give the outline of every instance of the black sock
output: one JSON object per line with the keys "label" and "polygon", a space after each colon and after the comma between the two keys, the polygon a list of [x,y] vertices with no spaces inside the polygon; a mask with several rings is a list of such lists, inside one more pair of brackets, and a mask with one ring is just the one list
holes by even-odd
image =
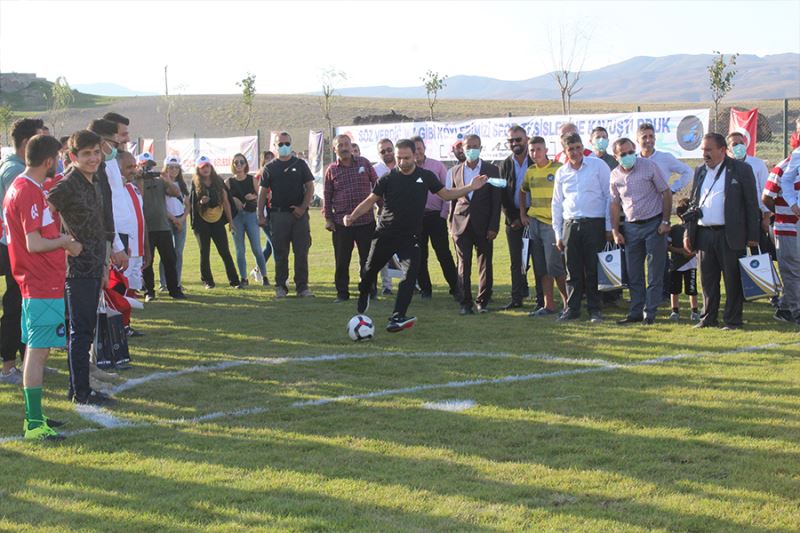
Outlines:
{"label": "black sock", "polygon": [[695,313],[699,312],[698,311],[698,309],[699,308],[696,307],[692,308],[692,312]]}
{"label": "black sock", "polygon": [[677,307],[673,307],[672,310],[673,312],[678,313],[679,313],[679,308]]}

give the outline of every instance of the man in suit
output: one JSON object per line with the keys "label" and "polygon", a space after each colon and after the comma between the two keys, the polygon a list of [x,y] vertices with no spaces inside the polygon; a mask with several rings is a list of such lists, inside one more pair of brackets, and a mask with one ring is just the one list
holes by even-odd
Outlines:
{"label": "man in suit", "polygon": [[[511,300],[503,309],[521,308],[528,289],[526,275],[522,267],[523,234],[525,229],[520,221],[520,191],[525,179],[525,175],[529,166],[534,163],[529,157],[527,148],[528,144],[528,137],[524,128],[519,125],[513,125],[508,132],[508,148],[513,152],[503,162],[500,170],[502,178],[506,181],[507,185],[501,192],[502,204],[503,211],[506,216],[505,228],[510,257],[511,279]],[[543,307],[543,297],[539,281],[540,275],[534,269],[537,291],[537,308]],[[530,198],[525,194],[526,201],[525,210],[530,206]]]}
{"label": "man in suit", "polygon": [[[472,248],[476,247],[479,271],[479,291],[475,300],[478,312],[485,313],[491,297],[493,281],[492,264],[493,241],[498,234],[501,202],[501,190],[494,187],[486,187],[470,193],[453,202],[450,212],[450,230],[455,242],[458,258],[458,292],[461,304],[460,315],[473,314],[473,301],[471,287]],[[464,140],[466,161],[453,168],[451,175],[452,187],[458,188],[468,186],[477,176],[484,175],[490,178],[499,178],[499,168],[480,159],[481,140],[478,135],[470,134]]]}
{"label": "man in suit", "polygon": [[742,325],[743,296],[738,259],[745,255],[745,246],[757,246],[759,237],[759,209],[755,191],[755,178],[751,167],[746,163],[727,157],[727,142],[721,134],[709,133],[704,136],[701,147],[705,164],[695,169],[692,191],[692,197],[702,212],[694,235],[686,235],[684,245],[690,252],[694,249],[699,251],[704,307],[700,322],[694,328],[717,327],[720,302],[720,274],[724,277],[726,300],[723,317],[725,330],[739,329]]}

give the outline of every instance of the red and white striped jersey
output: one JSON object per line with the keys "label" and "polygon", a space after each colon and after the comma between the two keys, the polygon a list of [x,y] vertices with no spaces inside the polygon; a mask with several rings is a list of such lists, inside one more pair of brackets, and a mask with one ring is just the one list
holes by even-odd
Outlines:
{"label": "red and white striped jersey", "polygon": [[[797,227],[798,217],[794,214],[784,198],[782,192],[781,179],[791,160],[791,155],[785,159],[773,168],[769,175],[763,194],[773,198],[775,202],[774,235],[797,236]],[[795,190],[800,195],[800,181],[795,180],[793,184]]]}

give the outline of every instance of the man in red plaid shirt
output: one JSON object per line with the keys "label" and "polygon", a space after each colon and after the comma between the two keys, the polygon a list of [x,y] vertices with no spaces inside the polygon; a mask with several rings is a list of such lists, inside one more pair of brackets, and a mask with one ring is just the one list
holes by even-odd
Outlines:
{"label": "man in red plaid shirt", "polygon": [[355,220],[351,226],[344,226],[343,217],[352,212],[363,200],[369,196],[377,180],[377,175],[369,161],[365,158],[353,155],[351,139],[346,135],[337,135],[333,144],[338,159],[327,168],[324,179],[324,214],[326,221],[326,230],[331,231],[335,257],[335,285],[337,293],[336,303],[349,300],[349,285],[350,279],[349,270],[354,241],[358,249],[360,270],[364,268],[375,229],[374,213],[370,212]]}

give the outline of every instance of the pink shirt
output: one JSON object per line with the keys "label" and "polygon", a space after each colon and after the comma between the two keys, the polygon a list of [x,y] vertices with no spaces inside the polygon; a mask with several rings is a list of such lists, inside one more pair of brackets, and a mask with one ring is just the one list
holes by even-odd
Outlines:
{"label": "pink shirt", "polygon": [[627,221],[631,222],[647,220],[663,213],[662,193],[669,188],[658,165],[645,158],[637,157],[635,164],[630,171],[624,170],[621,165],[611,171],[610,190],[612,201],[619,199]]}
{"label": "pink shirt", "polygon": [[[443,186],[446,186],[447,178],[447,169],[442,162],[426,157],[424,162],[421,167],[432,172],[436,175]],[[439,211],[442,218],[446,218],[448,213],[449,205],[436,195],[432,194],[429,191],[425,207],[425,211]]]}

